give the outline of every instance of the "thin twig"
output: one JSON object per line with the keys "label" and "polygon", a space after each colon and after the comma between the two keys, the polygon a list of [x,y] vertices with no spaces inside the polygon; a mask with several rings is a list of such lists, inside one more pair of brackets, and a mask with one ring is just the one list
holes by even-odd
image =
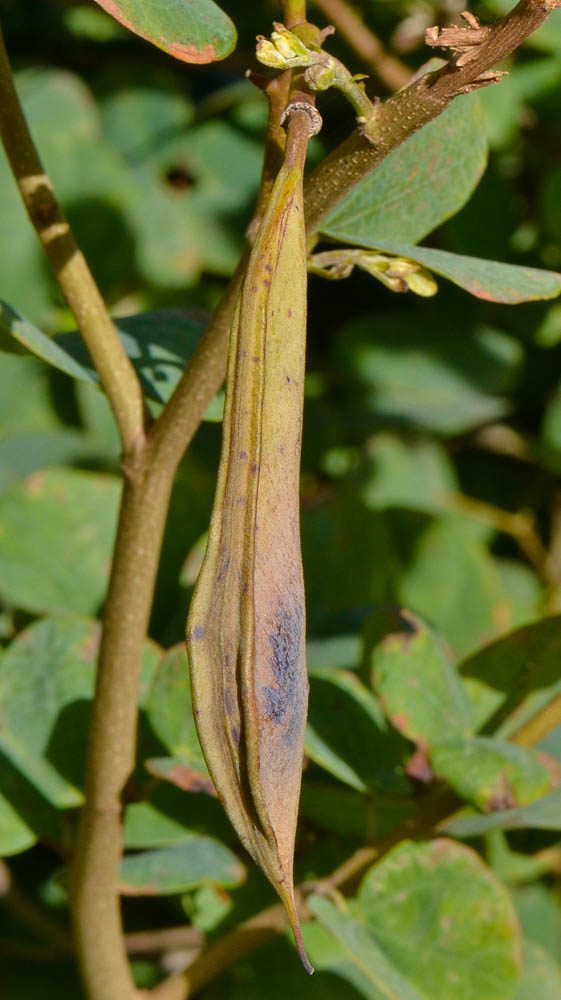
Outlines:
{"label": "thin twig", "polygon": [[315,6],[320,9],[329,23],[333,24],[339,34],[370,69],[379,81],[390,91],[398,90],[407,84],[413,72],[398,59],[387,52],[382,43],[345,0],[313,0]]}
{"label": "thin twig", "polygon": [[446,506],[467,514],[511,537],[516,541],[523,553],[534,567],[548,589],[555,590],[560,586],[561,579],[555,566],[536,529],[532,515],[528,512],[520,511],[513,513],[483,501],[458,493],[447,494]]}
{"label": "thin twig", "polygon": [[34,144],[16,92],[2,33],[0,28],[0,135],[13,173],[30,219],[44,248],[47,257],[88,349],[112,408],[120,434],[125,455],[130,454],[143,445],[145,410],[140,382],[119,338],[96,284],[57,200],[50,179],[46,173]]}

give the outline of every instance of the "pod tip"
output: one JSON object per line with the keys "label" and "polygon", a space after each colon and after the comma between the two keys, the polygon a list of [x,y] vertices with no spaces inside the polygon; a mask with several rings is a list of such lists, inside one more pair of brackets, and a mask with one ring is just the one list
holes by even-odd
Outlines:
{"label": "pod tip", "polygon": [[292,892],[283,900],[287,910],[295,942],[301,962],[306,972],[311,976],[315,971],[308,958],[305,948],[298,914],[294,897]]}
{"label": "pod tip", "polygon": [[292,926],[295,941],[301,962],[306,972],[310,975],[314,974],[314,969],[309,960],[305,948],[299,921]]}

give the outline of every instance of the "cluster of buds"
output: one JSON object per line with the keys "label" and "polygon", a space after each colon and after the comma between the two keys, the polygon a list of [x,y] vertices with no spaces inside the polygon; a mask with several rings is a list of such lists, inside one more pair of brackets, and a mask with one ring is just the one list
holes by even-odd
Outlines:
{"label": "cluster of buds", "polygon": [[368,117],[372,109],[372,105],[359,82],[366,78],[364,74],[352,75],[340,61],[321,49],[320,45],[311,41],[305,42],[297,35],[276,21],[270,39],[258,35],[256,54],[259,61],[269,67],[282,70],[302,68],[306,82],[311,90],[322,91],[334,87],[341,90],[354,107],[357,114]]}
{"label": "cluster of buds", "polygon": [[356,266],[369,273],[394,292],[404,292],[411,291],[420,296],[429,297],[437,292],[438,286],[431,272],[409,258],[388,255],[377,252],[360,249],[342,249],[313,254],[309,262],[309,270],[326,278],[336,280],[348,277]]}
{"label": "cluster of buds", "polygon": [[265,65],[275,69],[285,70],[302,67],[309,67],[320,58],[323,54],[319,48],[315,46],[309,47],[295,34],[280,23],[276,22],[270,40],[263,36],[258,36],[256,52],[258,60]]}

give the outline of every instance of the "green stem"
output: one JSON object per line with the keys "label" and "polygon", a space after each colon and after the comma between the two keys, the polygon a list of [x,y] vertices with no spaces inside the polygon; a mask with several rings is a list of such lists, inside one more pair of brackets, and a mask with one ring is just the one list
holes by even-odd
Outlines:
{"label": "green stem", "polygon": [[292,28],[299,24],[305,23],[307,19],[306,14],[306,0],[282,0],[284,22],[287,28]]}
{"label": "green stem", "polygon": [[141,387],[134,369],[123,348],[96,284],[57,200],[50,179],[46,173],[34,144],[16,92],[2,33],[0,28],[0,135],[13,173],[30,219],[38,235],[63,294],[74,316],[110,402],[121,437],[125,455],[133,453],[143,443],[145,412]]}

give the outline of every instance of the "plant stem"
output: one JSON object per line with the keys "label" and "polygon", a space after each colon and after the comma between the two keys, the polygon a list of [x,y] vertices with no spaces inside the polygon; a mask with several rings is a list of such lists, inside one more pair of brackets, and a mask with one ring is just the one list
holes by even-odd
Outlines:
{"label": "plant stem", "polygon": [[281,0],[283,9],[284,22],[287,28],[292,28],[297,25],[305,23],[307,19],[306,14],[306,0]]}
{"label": "plant stem", "polygon": [[77,946],[88,995],[92,1000],[133,1000],[135,989],[129,968],[121,925],[118,884],[122,844],[122,792],[134,765],[139,674],[151,606],[159,555],[173,478],[169,468],[148,468],[142,453],[138,468],[131,468],[124,485],[114,557],[104,618],[95,694],[92,711],[86,777],[85,799],[71,872],[71,898]]}
{"label": "plant stem", "polygon": [[380,41],[354,11],[345,0],[314,0],[314,5],[321,10],[329,23],[333,24],[339,34],[372,71],[380,82],[390,91],[395,91],[406,85],[412,74],[409,68],[398,59],[388,53]]}
{"label": "plant stem", "polygon": [[131,454],[143,443],[145,412],[141,387],[134,369],[123,348],[96,284],[57,200],[50,179],[46,173],[35,147],[16,92],[2,33],[0,28],[0,134],[13,173],[30,219],[38,235],[65,298],[75,318],[109,400],[120,434],[125,455]]}

